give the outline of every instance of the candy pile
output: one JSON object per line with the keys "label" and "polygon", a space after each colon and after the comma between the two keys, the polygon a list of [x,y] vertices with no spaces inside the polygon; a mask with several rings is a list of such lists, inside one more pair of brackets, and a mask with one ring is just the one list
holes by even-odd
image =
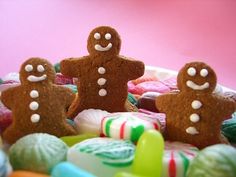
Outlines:
{"label": "candy pile", "polygon": [[[235,160],[231,156],[236,154],[234,149],[227,145],[216,147],[210,147],[200,151],[195,147],[189,144],[178,142],[163,141],[163,139],[156,140],[152,140],[152,135],[145,135],[155,130],[155,133],[165,134],[166,123],[165,118],[165,114],[159,112],[155,104],[156,97],[169,92],[177,93],[176,76],[167,77],[163,80],[153,73],[147,72],[144,76],[128,83],[128,99],[131,104],[137,107],[138,112],[120,112],[110,113],[106,111],[98,109],[86,109],[81,112],[73,119],[68,119],[67,123],[71,125],[78,131],[78,135],[58,137],[44,133],[36,133],[28,135],[20,139],[8,149],[0,142],[0,148],[8,152],[8,156],[0,149],[0,177],[73,177],[121,177],[142,176],[151,177],[157,176],[151,168],[156,169],[160,172],[161,177],[182,177],[189,176],[193,177],[208,173],[213,174],[216,167],[222,166],[220,174],[229,174],[228,176],[235,174],[236,164]],[[56,63],[55,68],[57,72],[55,80],[57,84],[71,89],[75,94],[79,94],[76,85],[77,80],[66,77],[60,73],[60,67]],[[235,134],[236,126],[235,115],[230,119],[225,121],[222,125],[222,132],[232,143],[236,143]],[[0,132],[3,132],[12,122],[12,112],[0,103]],[[0,91],[16,86],[20,84],[18,73],[10,73],[0,81]],[[206,162],[211,158],[215,160],[219,165]],[[222,92],[219,86],[217,92]],[[230,165],[228,169],[223,166]],[[212,164],[208,169],[208,164]],[[139,164],[142,165],[141,171]]]}

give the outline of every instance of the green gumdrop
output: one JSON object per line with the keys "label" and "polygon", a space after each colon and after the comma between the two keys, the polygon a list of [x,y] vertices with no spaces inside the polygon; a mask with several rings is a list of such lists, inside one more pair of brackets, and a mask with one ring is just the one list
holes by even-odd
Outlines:
{"label": "green gumdrop", "polygon": [[118,173],[113,177],[143,177],[145,176],[141,176],[128,173],[122,172]]}
{"label": "green gumdrop", "polygon": [[193,159],[187,172],[187,177],[235,177],[236,173],[236,149],[229,145],[220,144],[216,145],[210,146],[204,149]]}
{"label": "green gumdrop", "polygon": [[56,72],[56,73],[60,73],[60,63],[56,63],[55,65],[54,63],[54,68]]}
{"label": "green gumdrop", "polygon": [[159,131],[153,130],[148,130],[143,133],[138,142],[136,150],[132,168],[134,174],[137,175],[151,177],[161,177],[162,164],[162,160],[164,148],[164,141],[162,136]]}
{"label": "green gumdrop", "polygon": [[70,147],[73,146],[73,145],[83,141],[87,139],[99,137],[97,135],[93,134],[83,134],[79,135],[71,136],[66,136],[59,138]]}
{"label": "green gumdrop", "polygon": [[129,93],[128,94],[128,98],[129,102],[130,102],[134,105],[136,106],[137,104],[137,100],[134,96],[133,94]]}

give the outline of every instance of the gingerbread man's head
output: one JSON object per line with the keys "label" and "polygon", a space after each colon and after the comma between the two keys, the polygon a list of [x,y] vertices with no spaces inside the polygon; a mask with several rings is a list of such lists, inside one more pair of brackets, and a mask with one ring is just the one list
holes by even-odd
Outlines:
{"label": "gingerbread man's head", "polygon": [[197,93],[212,93],[214,90],[216,86],[217,80],[216,75],[212,68],[206,64],[202,62],[190,62],[192,63],[187,63],[180,71],[178,75],[177,81],[178,87],[180,90],[181,91]]}
{"label": "gingerbread man's head", "polygon": [[119,35],[116,30],[110,27],[106,26],[101,26],[94,29],[93,29],[88,38],[87,47],[89,54],[93,56],[95,55],[110,56],[115,56],[119,54],[121,44],[121,40]]}
{"label": "gingerbread man's head", "polygon": [[39,58],[30,58],[22,64],[20,71],[20,79],[22,84],[27,84],[48,83],[53,83],[55,79],[55,72],[53,67],[47,60]]}

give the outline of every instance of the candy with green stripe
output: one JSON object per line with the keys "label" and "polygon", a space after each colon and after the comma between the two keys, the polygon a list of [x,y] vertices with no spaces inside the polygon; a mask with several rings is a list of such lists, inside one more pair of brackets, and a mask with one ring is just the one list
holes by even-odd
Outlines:
{"label": "candy with green stripe", "polygon": [[236,175],[236,149],[229,145],[220,144],[216,145],[210,146],[202,150],[192,162],[189,168],[187,173],[187,177],[235,177]]}

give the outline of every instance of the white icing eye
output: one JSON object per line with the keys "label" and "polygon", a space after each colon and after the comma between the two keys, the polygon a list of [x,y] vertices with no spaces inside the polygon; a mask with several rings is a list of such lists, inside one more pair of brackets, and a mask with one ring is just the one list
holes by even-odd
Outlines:
{"label": "white icing eye", "polygon": [[206,77],[208,74],[208,70],[207,69],[203,69],[200,71],[200,75],[203,77]]}
{"label": "white icing eye", "polygon": [[33,66],[29,64],[25,66],[25,71],[27,72],[31,72],[33,70]]}
{"label": "white icing eye", "polygon": [[45,69],[42,65],[38,65],[37,68],[38,72],[44,72],[45,70]]}
{"label": "white icing eye", "polygon": [[95,33],[94,36],[95,39],[99,40],[101,37],[100,33]]}
{"label": "white icing eye", "polygon": [[188,68],[187,72],[189,76],[195,76],[196,74],[196,69],[193,67],[189,67],[191,68]]}
{"label": "white icing eye", "polygon": [[112,39],[111,38],[111,34],[110,33],[106,33],[105,35],[105,39],[108,40]]}

